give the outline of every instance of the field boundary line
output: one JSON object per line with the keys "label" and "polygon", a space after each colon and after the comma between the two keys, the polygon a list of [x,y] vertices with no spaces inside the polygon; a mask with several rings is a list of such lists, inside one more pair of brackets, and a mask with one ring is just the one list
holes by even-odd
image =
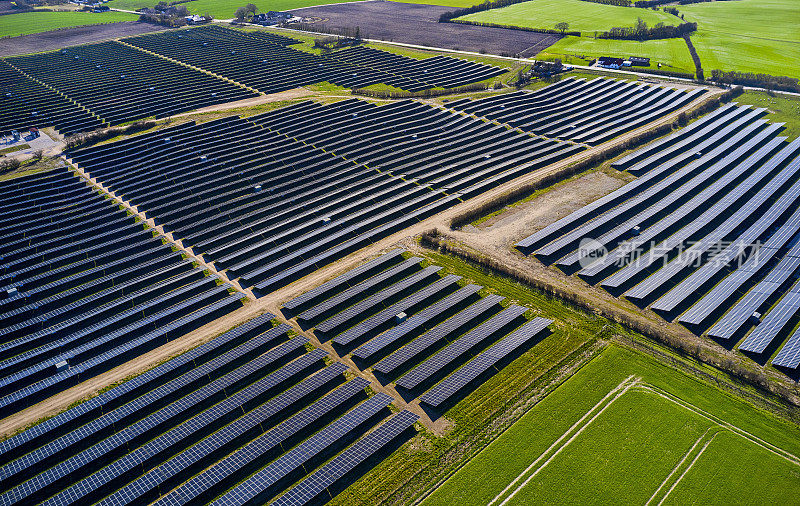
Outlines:
{"label": "field boundary line", "polygon": [[800,466],[800,457],[793,454],[756,436],[755,435],[720,418],[710,413],[652,385],[646,384],[639,384],[638,388],[644,390],[650,391],[684,408],[697,414],[738,435],[796,465]]}
{"label": "field boundary line", "polygon": [[[639,382],[640,378],[631,375],[624,380],[610,391],[578,420],[535,460],[494,498],[487,506],[491,506],[499,500],[526,475],[535,468],[533,472],[523,483],[516,487],[510,495],[504,499],[500,506],[504,505],[529,483],[532,478],[542,469],[546,466],[567,446],[573,441],[601,414],[620,397]],[[537,466],[549,453],[550,455],[541,465]],[[571,437],[564,441],[572,433]],[[588,420],[587,418],[594,413]]]}
{"label": "field boundary line", "polygon": [[688,466],[673,484],[658,504],[658,506],[661,506],[663,503],[672,492],[693,467],[696,462],[700,458],[707,448],[713,441],[720,432],[716,432],[705,444],[695,456]]}
{"label": "field boundary line", "polygon": [[[662,482],[645,504],[645,506],[649,505],[657,497],[659,493],[683,465],[686,461],[693,453],[700,443],[704,441],[708,436],[709,432],[713,429],[719,429],[719,426],[711,426],[701,435],[684,455],[680,461],[675,466],[668,475]],[[674,486],[674,484],[658,504],[662,504],[666,497]],[[717,432],[713,432],[712,439],[716,436]],[[691,467],[696,459],[694,459],[690,465]]]}

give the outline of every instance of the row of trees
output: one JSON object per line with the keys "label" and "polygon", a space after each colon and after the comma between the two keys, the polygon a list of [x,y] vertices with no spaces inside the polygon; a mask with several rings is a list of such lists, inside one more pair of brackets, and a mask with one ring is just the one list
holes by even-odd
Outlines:
{"label": "row of trees", "polygon": [[775,90],[795,92],[800,92],[800,84],[797,78],[793,78],[784,76],[774,76],[766,74],[760,74],[744,72],[731,71],[711,70],[711,80],[718,83],[758,87]]}
{"label": "row of trees", "polygon": [[639,17],[636,25],[632,27],[613,27],[609,31],[598,34],[597,38],[608,39],[635,40],[646,40],[676,38],[680,38],[692,33],[697,30],[697,24],[692,22],[682,23],[678,25],[666,25],[661,22],[652,27],[648,27],[647,23]]}

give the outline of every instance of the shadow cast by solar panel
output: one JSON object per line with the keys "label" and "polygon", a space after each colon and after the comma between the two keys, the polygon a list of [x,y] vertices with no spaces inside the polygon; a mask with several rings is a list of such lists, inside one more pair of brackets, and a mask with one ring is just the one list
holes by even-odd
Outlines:
{"label": "shadow cast by solar panel", "polygon": [[733,351],[735,349],[736,345],[740,343],[744,337],[746,333],[752,329],[752,325],[743,325],[739,330],[728,339],[707,335],[705,337],[710,340],[729,351]]}
{"label": "shadow cast by solar panel", "polygon": [[437,407],[433,407],[421,402],[420,406],[431,419],[435,420],[441,417],[452,407],[474,391],[484,383],[500,372],[512,362],[523,355],[552,334],[552,330],[546,329],[527,341],[521,346],[517,348],[501,360],[495,365],[462,388],[442,403]]}
{"label": "shadow cast by solar panel", "polygon": [[363,462],[326,489],[331,494],[323,493],[309,500],[306,504],[313,505],[320,505],[325,504],[329,501],[331,497],[335,497],[382,462],[386,457],[392,454],[412,438],[416,435],[416,429],[411,426],[391,440],[387,445],[382,448],[380,454],[372,457]]}
{"label": "shadow cast by solar panel", "polygon": [[800,382],[800,368],[793,369],[787,368],[781,366],[775,365],[774,367],[785,374],[790,378],[796,382]]}

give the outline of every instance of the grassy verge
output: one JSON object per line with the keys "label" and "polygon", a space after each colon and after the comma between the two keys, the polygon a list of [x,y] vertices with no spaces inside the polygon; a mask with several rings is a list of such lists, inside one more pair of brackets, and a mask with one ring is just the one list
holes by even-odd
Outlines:
{"label": "grassy verge", "polygon": [[19,145],[6,148],[0,149],[0,155],[3,155],[30,148],[31,147],[27,144],[23,144]]}

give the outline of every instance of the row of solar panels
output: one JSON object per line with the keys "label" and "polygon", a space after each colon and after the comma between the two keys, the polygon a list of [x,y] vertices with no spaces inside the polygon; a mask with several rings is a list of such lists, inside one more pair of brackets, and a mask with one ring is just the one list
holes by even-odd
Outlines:
{"label": "row of solar panels", "polygon": [[[67,48],[60,51],[7,58],[0,63],[3,97],[0,101],[0,133],[7,133],[12,129],[52,126],[65,134],[89,130],[109,124],[114,125],[153,116],[157,118],[202,107],[254,97],[257,93],[273,93],[326,81],[353,89],[382,83],[414,91],[440,86],[454,86],[484,80],[504,73],[504,69],[453,58],[440,57],[418,60],[376,50],[353,50],[324,57],[288,47],[300,41],[267,32],[247,32],[210,25],[178,31],[169,31]],[[356,51],[360,54],[357,62],[347,62]]]}
{"label": "row of solar panels", "polygon": [[322,57],[287,46],[300,42],[264,32],[246,32],[214,26],[204,26],[177,32],[165,32],[127,38],[125,42],[213,72],[265,93],[270,93],[325,81],[351,88],[359,88],[382,83],[414,92],[435,87],[454,87],[485,80],[504,73],[505,69],[449,57],[436,57],[420,60],[373,49],[355,48],[337,51]]}
{"label": "row of solar panels", "polygon": [[0,406],[5,414],[17,411],[197,328],[241,306],[242,295],[235,293],[215,276],[208,276],[136,219],[88,187],[85,182],[65,168],[9,180],[0,191],[0,369]]}
{"label": "row of solar panels", "polygon": [[423,59],[416,59],[361,46],[330,53],[328,57],[362,67],[377,69],[386,72],[424,83],[423,89],[430,87],[452,88],[492,78],[505,73],[504,69],[470,61],[441,56]]}
{"label": "row of solar panels", "polygon": [[63,134],[92,130],[103,125],[101,120],[65,97],[26,76],[4,60],[0,60],[0,94],[0,135],[8,135],[13,130],[21,131],[34,127],[43,128],[56,125]]}
{"label": "row of solar panels", "polygon": [[[421,402],[439,408],[454,401],[494,366],[510,359],[543,337],[552,321],[544,318],[525,319],[528,308],[515,305],[503,306],[504,297],[493,295],[480,297],[481,286],[461,283],[462,279],[454,275],[440,276],[438,266],[422,267],[422,258],[408,257],[403,250],[394,250],[354,269],[283,305],[283,311],[304,327],[313,328],[316,336],[323,341],[330,340],[343,353],[351,354],[361,368],[372,367],[386,383],[393,382],[412,397],[422,393]],[[498,342],[485,350],[494,341]]]}
{"label": "row of solar panels", "polygon": [[759,119],[765,111],[729,104],[678,131],[611,164],[617,168],[643,175],[634,181],[537,232],[515,245],[525,254],[532,254],[609,291],[657,312],[669,320],[675,319],[694,331],[727,342],[740,342],[737,347],[787,369],[800,367],[800,329],[796,329],[800,308],[796,295],[800,271],[800,138],[788,143],[787,138],[777,136],[783,126]]}
{"label": "row of solar panels", "polygon": [[[48,87],[97,117],[104,123],[114,125],[152,116],[159,118],[206,106],[255,97],[256,93],[221,79],[114,41],[86,45],[72,47],[59,51],[7,58],[6,62],[18,69],[28,77]],[[68,117],[54,124],[57,129],[67,128]]]}
{"label": "row of solar panels", "polygon": [[467,99],[456,100],[447,104],[450,108],[503,123],[544,136],[591,144],[599,144],[626,132],[656,120],[690,103],[706,91],[700,87],[689,91],[616,80],[599,78],[589,81],[581,79],[568,78],[534,92],[522,91],[475,100]]}
{"label": "row of solar panels", "polygon": [[13,437],[0,443],[0,504],[73,504],[77,503],[122,504],[253,504],[275,499],[282,504],[304,504],[328,500],[332,491],[340,490],[411,435],[418,416],[406,411],[392,415],[389,407],[393,399],[384,393],[368,396],[369,381],[359,377],[346,381],[347,366],[340,363],[325,364],[326,351],[307,348],[307,338],[291,336],[289,325],[272,326],[273,314],[262,315]]}
{"label": "row of solar panels", "polygon": [[366,245],[496,185],[580,151],[582,147],[538,138],[408,100],[378,107],[361,100],[348,100],[327,106],[306,102],[247,119],[232,117],[200,124],[188,123],[126,140],[71,153],[71,160],[99,182],[151,218],[215,266],[260,293],[267,293]]}

